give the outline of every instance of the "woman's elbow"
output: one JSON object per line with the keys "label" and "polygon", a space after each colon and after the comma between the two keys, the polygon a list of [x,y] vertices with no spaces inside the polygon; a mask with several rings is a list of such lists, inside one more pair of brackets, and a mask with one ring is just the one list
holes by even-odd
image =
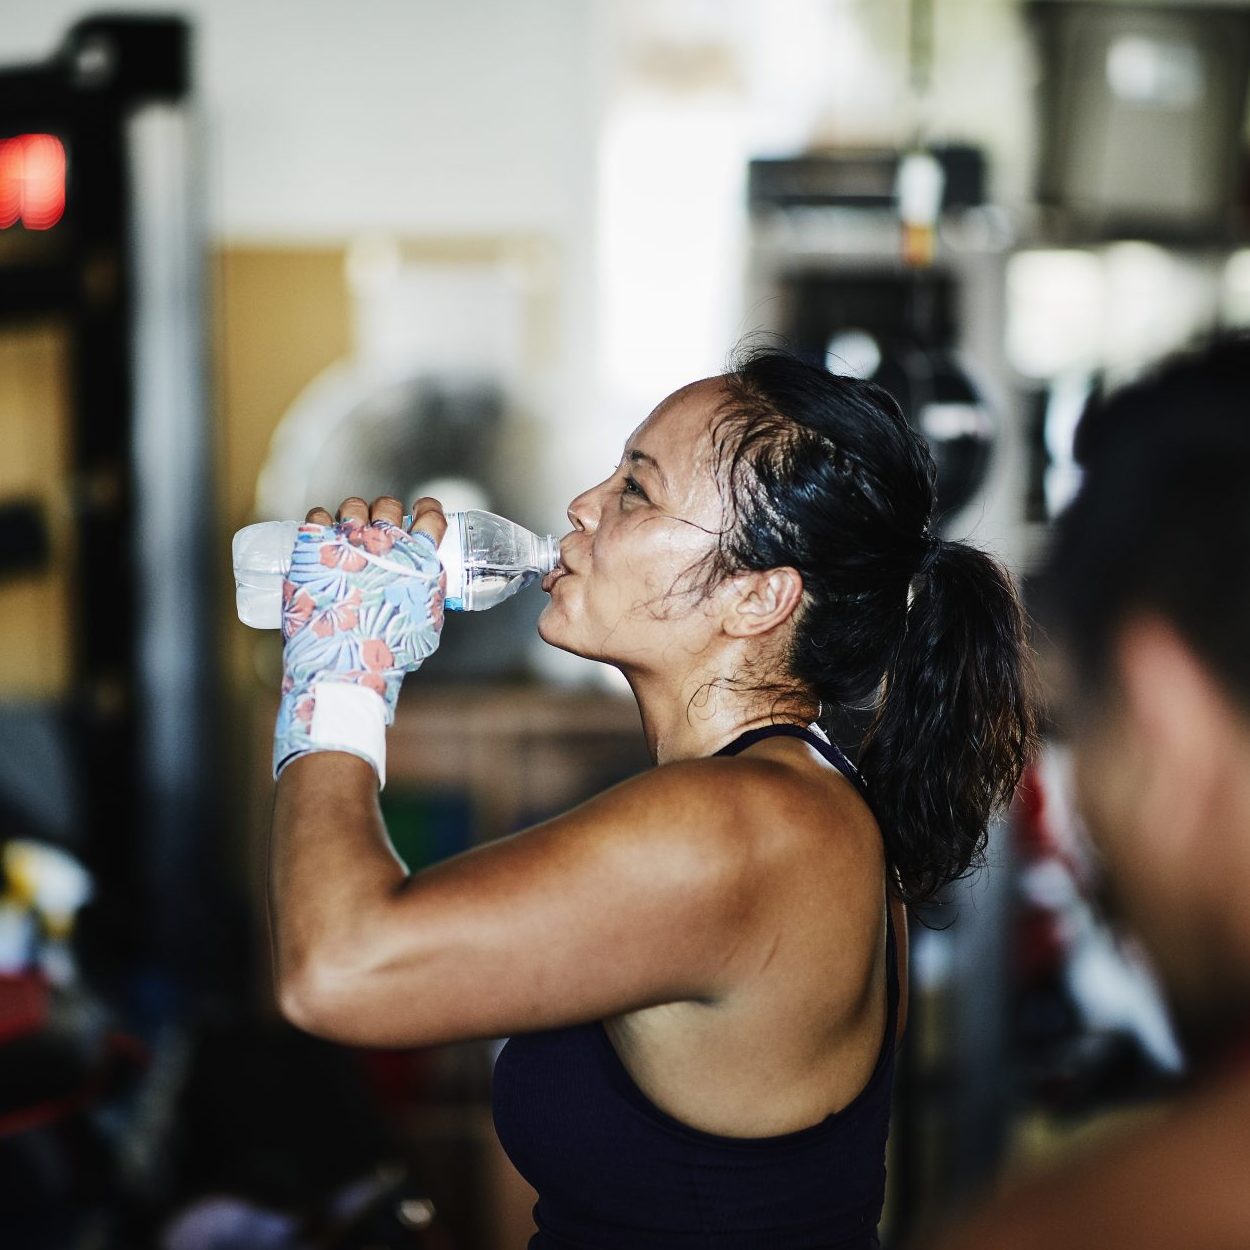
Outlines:
{"label": "woman's elbow", "polygon": [[284,1019],[304,1031],[330,1037],[335,1027],[350,1019],[353,1008],[352,997],[365,982],[371,966],[361,953],[362,944],[354,933],[349,937],[337,931],[328,937],[328,926],[298,927],[277,925],[273,933],[272,960],[274,997],[278,1011]]}
{"label": "woman's elbow", "polygon": [[[432,1004],[451,1001],[451,995],[434,993],[431,981],[416,964],[385,959],[377,942],[341,940],[277,943],[274,948],[273,979],[275,1006],[286,1021],[305,1032],[352,1046],[419,1046],[458,1038],[461,1034],[444,1019],[445,1012],[429,1011]],[[415,1003],[422,1004],[426,1010],[414,1011]]]}
{"label": "woman's elbow", "polygon": [[277,977],[275,984],[275,999],[278,1010],[283,1019],[300,1029],[309,1032],[316,1032],[315,1022],[316,1012],[312,996],[306,983],[288,973]]}
{"label": "woman's elbow", "polygon": [[347,987],[339,977],[312,962],[296,966],[278,967],[275,973],[275,999],[279,1013],[286,1021],[302,1031],[335,1040],[344,1040],[343,1031],[351,1019],[351,1007]]}

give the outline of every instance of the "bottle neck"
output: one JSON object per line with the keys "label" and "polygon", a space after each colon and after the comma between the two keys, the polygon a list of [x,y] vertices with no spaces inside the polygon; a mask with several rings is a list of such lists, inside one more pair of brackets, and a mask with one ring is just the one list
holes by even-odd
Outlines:
{"label": "bottle neck", "polygon": [[550,572],[559,564],[560,558],[558,539],[552,535],[539,535],[535,544],[540,574],[544,575]]}

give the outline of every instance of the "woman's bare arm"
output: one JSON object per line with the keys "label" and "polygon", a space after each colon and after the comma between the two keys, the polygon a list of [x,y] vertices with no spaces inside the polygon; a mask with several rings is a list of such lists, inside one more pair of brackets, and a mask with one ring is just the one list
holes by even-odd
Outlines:
{"label": "woman's bare arm", "polygon": [[389,844],[378,806],[376,776],[366,763],[350,755],[323,751],[293,761],[279,778],[271,839],[270,922],[279,1000],[287,1017],[308,1030],[356,1044],[414,1045],[548,1027],[601,1017],[659,1002],[713,997],[732,980],[736,959],[750,942],[764,880],[759,839],[747,836],[749,811],[778,817],[793,801],[793,779],[771,762],[709,759],[658,767],[549,822],[408,876]]}

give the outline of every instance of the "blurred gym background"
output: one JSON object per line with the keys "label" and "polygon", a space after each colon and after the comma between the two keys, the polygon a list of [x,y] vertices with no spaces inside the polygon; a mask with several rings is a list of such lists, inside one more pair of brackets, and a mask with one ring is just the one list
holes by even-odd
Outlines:
{"label": "blurred gym background", "polygon": [[[1027,585],[1052,518],[1076,485],[1071,432],[1087,396],[1211,331],[1250,324],[1250,186],[1246,114],[1250,5],[1054,0],[367,0],[197,0],[96,10],[78,0],[7,0],[0,40],[0,1230],[21,1250],[133,1247],[511,1250],[525,1245],[532,1198],[495,1143],[488,1107],[492,1043],[386,1053],[328,1046],[281,1025],[271,1004],[263,908],[263,861],[280,646],[235,618],[228,541],[237,528],[355,495],[438,493],[449,506],[487,506],[542,532],[563,533],[565,503],[615,464],[623,438],[669,390],[723,368],[734,343],[767,337],[891,388],[938,456],[944,531],[998,551]],[[1062,744],[1052,737],[991,841],[991,869],[927,910],[915,932],[912,1025],[898,1090],[885,1235],[890,1244],[1004,1177],[1158,1106],[1183,1064],[1148,968],[1099,918]],[[632,700],[597,667],[544,648],[532,630],[542,597],[530,592],[484,615],[449,619],[440,654],[404,687],[382,802],[398,849],[414,869],[550,814],[647,765]]]}

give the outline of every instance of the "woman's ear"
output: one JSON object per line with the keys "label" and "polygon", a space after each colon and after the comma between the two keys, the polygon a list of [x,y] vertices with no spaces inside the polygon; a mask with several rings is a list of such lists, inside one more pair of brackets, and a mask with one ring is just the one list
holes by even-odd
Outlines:
{"label": "woman's ear", "polygon": [[737,575],[731,580],[732,594],[724,624],[725,632],[733,637],[749,637],[764,634],[786,623],[793,615],[801,602],[804,588],[801,576],[793,567],[783,567],[766,570],[746,572]]}

